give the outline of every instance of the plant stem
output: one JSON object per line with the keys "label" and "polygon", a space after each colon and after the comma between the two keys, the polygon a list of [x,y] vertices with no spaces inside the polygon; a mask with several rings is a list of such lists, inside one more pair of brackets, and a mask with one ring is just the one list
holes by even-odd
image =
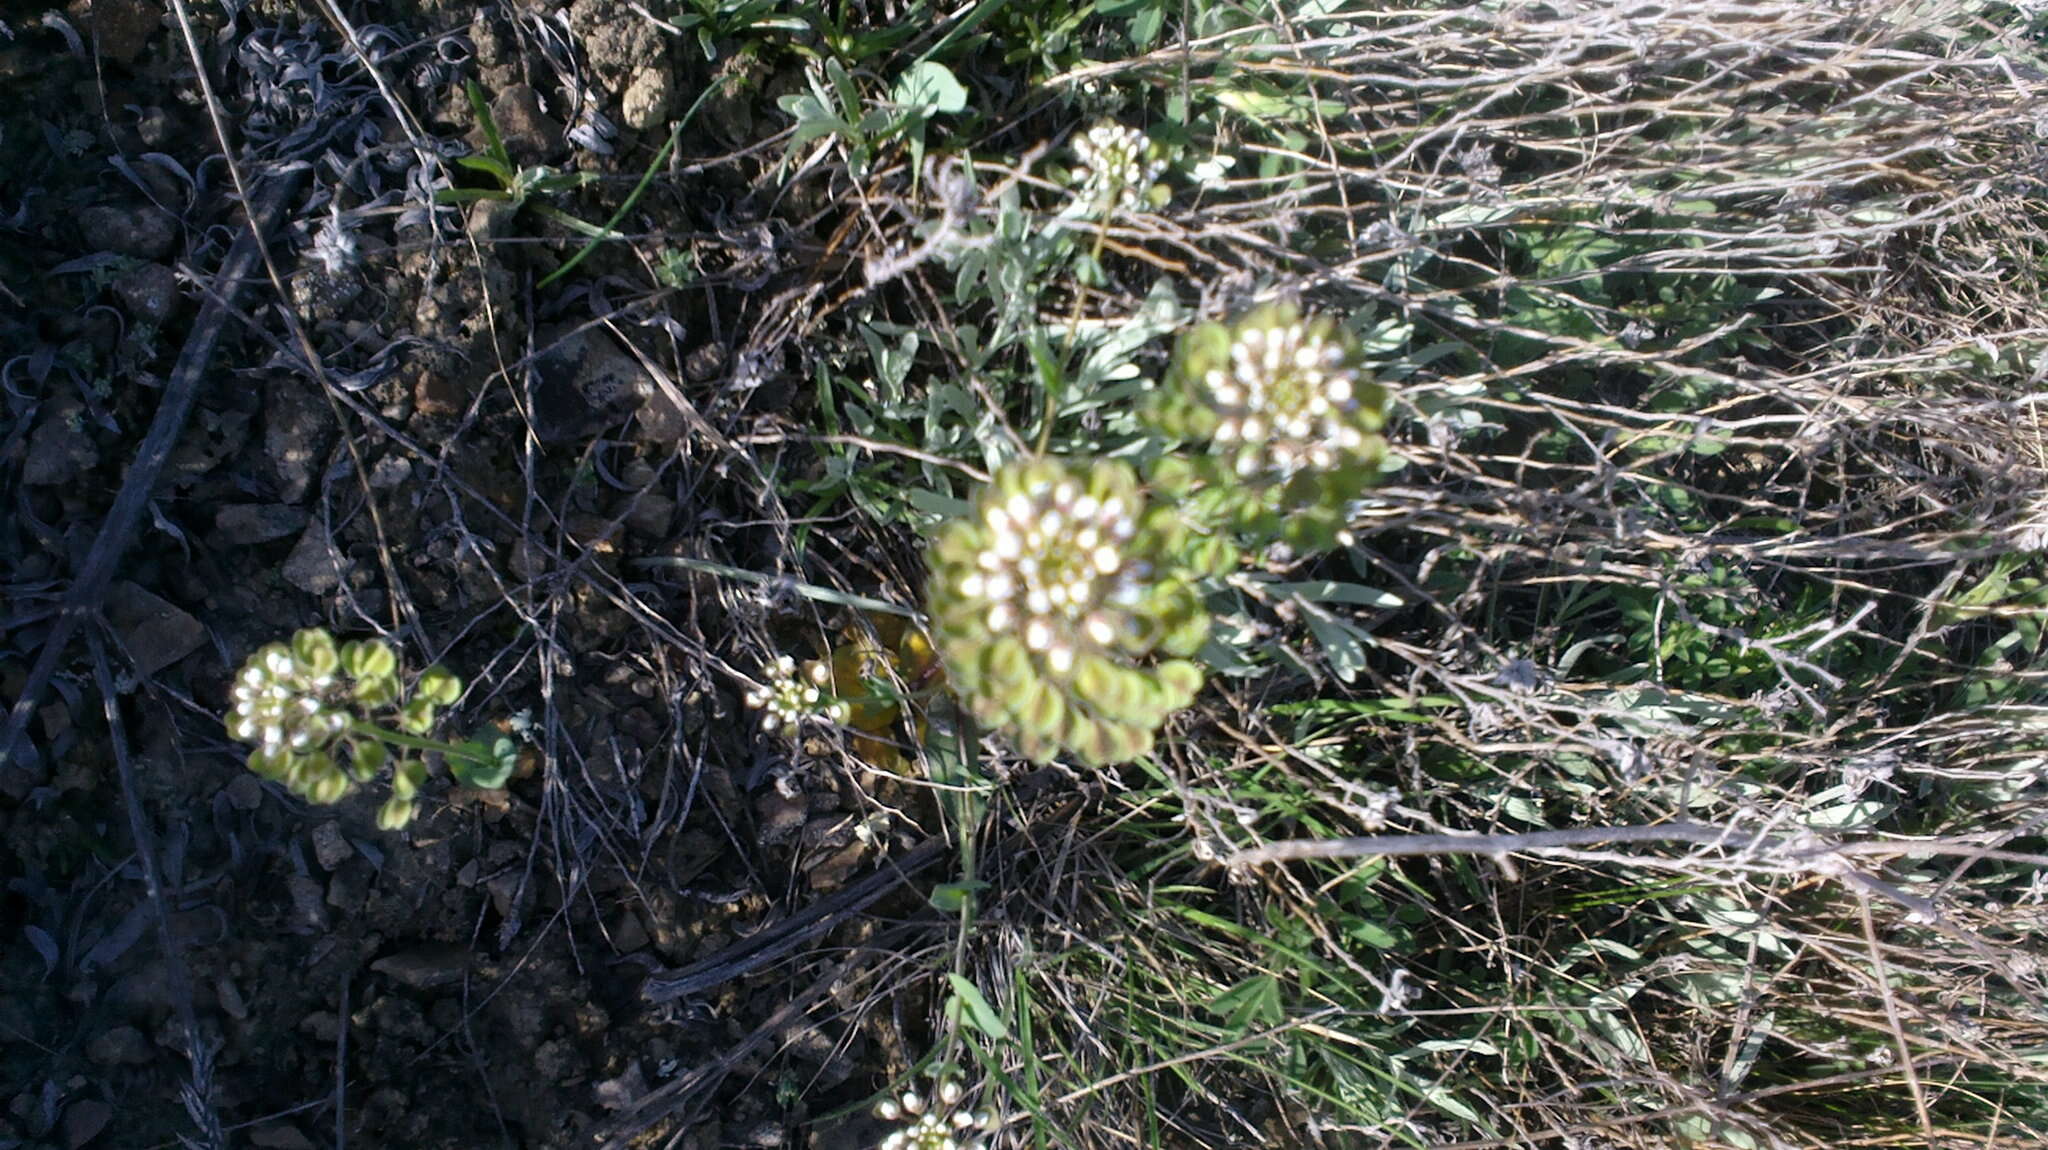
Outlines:
{"label": "plant stem", "polygon": [[459,744],[403,733],[360,718],[351,720],[350,733],[364,738],[378,740],[392,745],[425,752],[437,752],[448,758],[458,759],[488,767],[493,764],[488,758],[477,756],[467,751]]}

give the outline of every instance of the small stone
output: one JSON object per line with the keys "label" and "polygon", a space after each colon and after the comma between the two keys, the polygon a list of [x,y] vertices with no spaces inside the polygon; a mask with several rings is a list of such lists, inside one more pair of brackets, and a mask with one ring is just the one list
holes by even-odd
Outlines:
{"label": "small stone", "polygon": [[93,1140],[107,1127],[112,1115],[112,1109],[107,1103],[96,1100],[81,1100],[71,1104],[65,1109],[62,1121],[62,1132],[66,1145],[72,1150],[77,1150]]}
{"label": "small stone", "polygon": [[328,926],[324,884],[308,875],[293,874],[287,877],[287,890],[293,906],[292,917],[295,929],[300,933],[323,933]]}
{"label": "small stone", "polygon": [[323,869],[332,872],[354,855],[354,849],[345,838],[336,822],[328,821],[317,824],[310,833],[316,860]]}
{"label": "small stone", "polygon": [[621,910],[611,925],[609,931],[612,944],[616,951],[622,954],[630,954],[647,946],[650,940],[649,934],[638,916],[632,910]]}
{"label": "small stone", "polygon": [[64,486],[99,464],[99,453],[86,428],[83,404],[73,396],[63,395],[45,404],[30,438],[21,474],[23,483],[33,486]]}
{"label": "small stone", "polygon": [[224,1012],[238,1021],[245,1021],[249,1017],[249,1013],[246,1000],[235,983],[225,975],[217,978],[215,988],[217,1000]]}
{"label": "small stone", "polygon": [[316,1011],[306,1015],[300,1020],[297,1029],[315,1041],[324,1044],[333,1044],[339,1039],[341,1022],[337,1014],[329,1011]]}
{"label": "small stone", "polygon": [[119,635],[138,672],[144,675],[153,675],[182,660],[205,644],[207,631],[193,616],[132,582],[122,581],[113,585],[108,594],[106,610],[109,622]]}
{"label": "small stone", "polygon": [[624,1072],[614,1078],[598,1082],[594,1085],[593,1092],[598,1104],[609,1110],[619,1110],[633,1105],[649,1092],[640,1060],[636,1059],[628,1063]]}
{"label": "small stone", "polygon": [[303,531],[309,518],[305,511],[283,504],[229,504],[216,511],[214,522],[215,543],[228,546],[245,546],[274,541]]}
{"label": "small stone", "polygon": [[770,787],[765,789],[755,800],[758,841],[770,845],[778,844],[794,837],[804,825],[808,815],[808,803],[802,792],[792,796],[783,794],[780,788]]}
{"label": "small stone", "polygon": [[357,860],[345,864],[333,874],[326,889],[326,902],[347,920],[359,914],[367,902],[374,871],[367,861]]}
{"label": "small stone", "polygon": [[549,569],[549,561],[545,548],[523,536],[513,543],[508,563],[509,570],[516,578],[531,583],[546,574]]}
{"label": "small stone", "polygon": [[371,970],[385,975],[401,985],[416,990],[432,990],[459,984],[465,975],[469,956],[466,948],[450,944],[433,944],[380,959],[371,964]]}
{"label": "small stone", "polygon": [[666,118],[672,98],[672,86],[669,73],[661,67],[645,67],[635,73],[622,98],[622,120],[627,127],[636,131],[649,131],[661,126]]}
{"label": "small stone", "polygon": [[493,102],[491,113],[507,152],[515,163],[521,166],[532,166],[557,162],[567,151],[567,140],[563,126],[543,111],[541,96],[531,85],[514,83],[503,89]]}
{"label": "small stone", "polygon": [[337,589],[348,565],[321,524],[310,525],[282,566],[280,573],[288,583],[311,595],[326,595]]}
{"label": "small stone", "polygon": [[279,501],[294,505],[303,499],[320,467],[333,430],[333,416],[325,401],[297,377],[280,373],[266,386],[263,406],[264,432],[264,452],[279,476]]}
{"label": "small stone", "polygon": [[686,377],[694,382],[705,383],[721,378],[725,373],[729,360],[729,353],[723,344],[707,343],[698,346],[687,353],[683,364]]}
{"label": "small stone", "polygon": [[652,538],[659,539],[667,536],[672,524],[676,506],[675,501],[660,493],[652,491],[643,491],[632,497],[632,505],[625,518],[626,525],[631,529]]}
{"label": "small stone", "polygon": [[500,917],[508,920],[512,918],[525,886],[523,869],[509,868],[489,877],[484,884],[493,901],[494,907]]}
{"label": "small stone", "polygon": [[221,789],[230,804],[237,811],[248,812],[257,809],[261,804],[263,797],[263,787],[260,779],[256,775],[246,773],[237,776]]}
{"label": "small stone", "polygon": [[375,490],[390,490],[401,486],[411,478],[413,471],[412,462],[404,456],[388,455],[379,459],[372,466],[368,484]]}
{"label": "small stone", "polygon": [[514,224],[520,205],[509,200],[485,199],[476,202],[472,207],[466,223],[466,231],[470,238],[481,244],[488,244],[514,233]]}
{"label": "small stone", "polygon": [[538,333],[540,349],[533,361],[535,376],[533,422],[536,435],[547,444],[577,439],[602,429],[639,407],[652,385],[639,361],[602,330],[565,328]]}
{"label": "small stone", "polygon": [[282,1124],[272,1124],[252,1128],[248,1134],[249,1144],[262,1150],[316,1150],[316,1145],[294,1126]]}
{"label": "small stone", "polygon": [[123,208],[109,205],[100,205],[83,209],[78,214],[79,227],[86,246],[96,252],[111,252],[144,260],[161,260],[170,256],[177,245],[178,225],[170,216],[152,206]]}
{"label": "small stone", "polygon": [[169,267],[156,263],[146,263],[133,268],[115,281],[113,287],[116,294],[137,318],[152,324],[161,324],[169,317],[179,301],[180,296],[176,274]]}
{"label": "small stone", "polygon": [[358,272],[346,267],[332,271],[316,262],[309,262],[290,278],[289,288],[294,302],[306,318],[316,323],[326,323],[340,318],[351,303],[362,294],[365,284],[363,278]]}
{"label": "small stone", "polygon": [[91,1061],[101,1066],[131,1065],[147,1065],[155,1060],[155,1052],[147,1037],[135,1027],[121,1026],[104,1032],[89,1041],[86,1047],[86,1054]]}
{"label": "small stone", "polygon": [[868,845],[858,840],[842,846],[809,869],[807,875],[808,884],[813,891],[824,892],[835,890],[842,886],[861,865],[869,851]]}
{"label": "small stone", "polygon": [[541,1044],[534,1052],[534,1067],[543,1082],[558,1085],[580,1077],[585,1073],[586,1065],[582,1057],[572,1044],[563,1039],[553,1039]]}
{"label": "small stone", "polygon": [[682,409],[664,393],[657,391],[649,396],[635,417],[636,438],[642,441],[667,446],[679,444],[689,431],[689,421]]}

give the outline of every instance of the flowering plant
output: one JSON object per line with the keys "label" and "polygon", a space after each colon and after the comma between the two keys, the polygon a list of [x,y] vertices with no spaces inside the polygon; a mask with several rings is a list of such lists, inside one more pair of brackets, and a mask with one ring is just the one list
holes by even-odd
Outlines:
{"label": "flowering plant", "polygon": [[1074,139],[1072,149],[1079,164],[1072,174],[1076,196],[1064,214],[1095,218],[1114,212],[1160,205],[1166,202],[1166,189],[1157,183],[1168,167],[1164,148],[1139,131],[1107,120],[1089,128]]}
{"label": "flowering plant", "polygon": [[936,646],[953,688],[979,720],[1012,734],[1025,755],[1043,761],[1066,751],[1095,766],[1125,761],[1149,753],[1156,731],[1171,713],[1187,705],[1201,685],[1202,673],[1189,658],[1206,638],[1208,618],[1178,559],[1186,540],[1172,508],[1150,507],[1132,469],[1120,462],[1071,463],[1043,458],[1004,467],[978,496],[969,515],[944,525],[930,548],[929,604]]}
{"label": "flowering plant", "polygon": [[298,631],[289,643],[269,643],[255,652],[238,673],[231,691],[233,704],[227,725],[231,737],[255,745],[247,760],[249,768],[314,803],[334,804],[391,765],[390,795],[378,814],[379,827],[389,830],[405,826],[417,812],[417,792],[428,776],[427,762],[404,751],[439,753],[459,782],[478,787],[502,787],[514,764],[516,748],[509,738],[451,743],[430,738],[440,708],[453,704],[462,694],[461,680],[440,666],[424,670],[408,691],[399,676],[395,651],[380,640],[337,643],[327,630],[314,628]]}
{"label": "flowering plant", "polygon": [[1233,323],[1207,323],[1188,332],[1179,343],[1169,380],[1142,416],[1151,427],[1175,439],[1204,444],[1211,450],[1197,457],[1168,457],[1156,466],[1152,477],[1162,490],[1187,501],[1189,513],[1260,541],[1282,540],[1303,551],[1325,550],[1337,542],[1349,503],[1377,480],[1386,445],[1382,435],[1387,394],[1362,364],[1355,340],[1331,317],[1306,317],[1291,303],[1259,306]]}
{"label": "flowering plant", "polygon": [[875,1108],[877,1117],[901,1125],[882,1140],[878,1150],[983,1150],[983,1136],[999,1125],[993,1112],[973,1112],[961,1107],[965,1091],[958,1080],[949,1078],[938,1083],[934,1096],[928,1099],[912,1090],[883,1101]]}

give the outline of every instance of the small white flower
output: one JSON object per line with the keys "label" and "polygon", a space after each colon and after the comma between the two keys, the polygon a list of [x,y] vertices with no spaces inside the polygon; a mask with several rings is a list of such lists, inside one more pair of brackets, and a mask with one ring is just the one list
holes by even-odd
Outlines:
{"label": "small white flower", "polygon": [[1358,407],[1359,371],[1349,363],[1345,347],[1298,320],[1270,327],[1250,326],[1238,332],[1230,347],[1228,365],[1211,368],[1201,380],[1221,418],[1212,438],[1218,443],[1237,445],[1235,471],[1244,479],[1264,475],[1283,480],[1305,468],[1327,469],[1363,444],[1364,436],[1349,420]]}
{"label": "small white flower", "polygon": [[1148,192],[1166,171],[1165,161],[1154,154],[1150,139],[1143,133],[1116,123],[1096,124],[1074,140],[1073,149],[1082,166],[1075,201],[1070,212],[1088,217],[1120,210],[1132,210],[1141,207]]}
{"label": "small white flower", "polygon": [[768,681],[748,692],[744,701],[749,708],[763,711],[762,729],[788,737],[794,736],[805,722],[821,719],[836,722],[844,721],[849,711],[846,703],[827,697],[832,671],[822,663],[813,663],[801,673],[795,659],[784,654],[764,670]]}

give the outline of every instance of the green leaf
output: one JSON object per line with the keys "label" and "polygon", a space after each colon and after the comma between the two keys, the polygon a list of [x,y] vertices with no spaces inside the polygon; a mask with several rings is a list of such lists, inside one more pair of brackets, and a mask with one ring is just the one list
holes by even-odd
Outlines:
{"label": "green leaf", "polygon": [[982,880],[938,884],[928,897],[929,905],[943,913],[956,914],[968,905],[975,893],[990,885]]}
{"label": "green leaf", "polygon": [[459,746],[458,753],[447,756],[447,764],[451,775],[462,785],[482,789],[501,789],[509,779],[517,760],[517,744],[509,738],[502,737],[490,744],[477,740],[469,740]]}
{"label": "green leaf", "polygon": [[487,155],[496,160],[509,171],[511,166],[509,156],[480,87],[474,80],[465,80],[465,94],[485,137]]}
{"label": "green leaf", "polygon": [[1009,1033],[1007,1025],[973,983],[956,973],[949,973],[948,978],[955,995],[955,1000],[965,1009],[965,1020],[989,1037],[999,1040],[1006,1039]]}
{"label": "green leaf", "polygon": [[1386,609],[1402,607],[1405,601],[1394,593],[1354,584],[1327,580],[1276,583],[1266,586],[1267,592],[1275,596],[1294,597],[1313,602],[1335,602]]}
{"label": "green leaf", "polygon": [[1216,995],[1207,1005],[1208,1010],[1223,1020],[1240,1035],[1254,1028],[1265,1028],[1278,1025],[1285,1017],[1278,980],[1274,976],[1263,974],[1251,977]]}
{"label": "green leaf", "polygon": [[899,78],[892,92],[892,102],[923,115],[938,113],[959,113],[967,107],[967,92],[950,70],[936,62],[927,60],[916,63]]}

